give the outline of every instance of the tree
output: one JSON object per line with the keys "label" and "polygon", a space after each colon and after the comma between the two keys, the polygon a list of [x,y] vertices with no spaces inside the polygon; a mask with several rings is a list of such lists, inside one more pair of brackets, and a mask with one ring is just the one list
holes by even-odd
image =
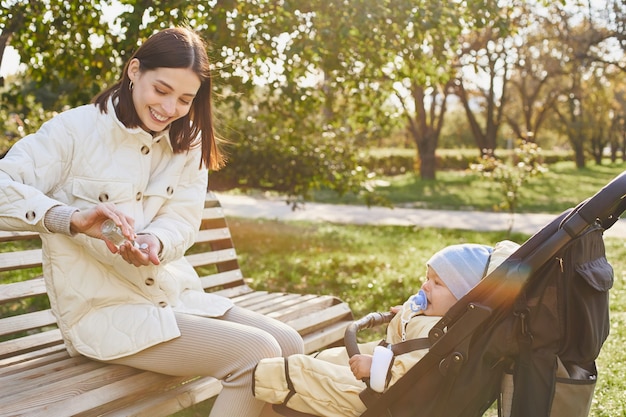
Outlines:
{"label": "tree", "polygon": [[[372,106],[359,106],[359,92],[357,79],[349,75],[354,69],[350,56],[349,39],[342,35],[351,31],[351,22],[357,12],[343,1],[313,2],[285,2],[279,26],[271,25],[261,36],[275,45],[270,53],[258,59],[256,69],[252,66],[249,79],[256,77],[261,81],[251,93],[248,105],[231,107],[230,111],[239,118],[237,136],[246,137],[246,142],[235,142],[231,148],[232,164],[213,177],[216,182],[234,180],[241,185],[265,189],[278,189],[295,197],[306,198],[313,189],[323,186],[341,193],[351,191],[363,193],[368,201],[371,194],[364,188],[356,187],[367,183],[367,173],[358,165],[359,144],[365,144],[371,135],[389,128],[378,120]],[[255,174],[243,176],[243,169]],[[263,23],[256,27],[258,37]],[[272,73],[266,68],[281,68]],[[310,177],[306,184],[302,177]]]}
{"label": "tree", "polygon": [[561,43],[558,39],[553,22],[535,13],[527,16],[527,28],[520,33],[521,38],[516,47],[517,56],[509,84],[510,88],[507,102],[508,108],[506,115],[506,121],[518,139],[531,142],[538,141],[541,136],[541,131],[553,110],[558,98],[565,90],[561,79],[564,75],[559,54],[562,49]]}
{"label": "tree", "polygon": [[541,148],[534,143],[518,139],[513,153],[508,160],[499,159],[495,155],[486,153],[480,156],[479,162],[470,166],[471,169],[492,181],[499,186],[500,193],[502,197],[502,201],[496,209],[502,209],[507,210],[510,215],[508,233],[510,234],[513,228],[515,215],[517,211],[521,197],[521,191],[524,185],[530,181],[530,179],[547,171],[547,168],[541,163]]}
{"label": "tree", "polygon": [[[499,32],[497,27],[490,26],[480,31],[466,35],[461,50],[460,59],[462,63],[459,75],[455,81],[454,93],[459,97],[464,109],[477,146],[481,155],[491,154],[495,151],[497,144],[498,132],[504,116],[510,64],[509,54],[511,50],[511,39],[505,34]],[[476,79],[480,79],[483,74],[487,79],[487,87],[482,87],[462,72],[472,67]],[[480,115],[484,120],[484,126],[480,125],[479,119]],[[505,16],[509,14],[505,11]]]}
{"label": "tree", "polygon": [[613,92],[613,104],[609,114],[609,117],[611,121],[609,133],[610,157],[612,162],[616,162],[618,155],[621,154],[622,161],[626,161],[626,84],[622,83],[614,83]]}
{"label": "tree", "polygon": [[435,179],[435,151],[443,124],[452,75],[451,62],[460,30],[463,25],[461,17],[467,10],[446,2],[398,0],[377,1],[376,7],[364,7],[358,39],[353,39],[351,49],[360,63],[360,71],[355,74],[365,88],[395,104],[406,124],[417,149],[420,175],[427,179]]}
{"label": "tree", "polygon": [[[98,91],[117,78],[125,61],[137,46],[137,41],[164,27],[185,24],[200,32],[210,42],[215,75],[216,103],[221,134],[237,141],[231,140],[230,165],[238,175],[237,184],[258,184],[265,188],[277,189],[293,197],[307,199],[312,189],[324,186],[342,193],[348,190],[359,192],[367,177],[358,164],[351,138],[357,124],[346,123],[345,113],[338,112],[335,117],[329,110],[334,106],[332,91],[303,83],[317,67],[331,73],[340,61],[333,61],[332,53],[310,53],[297,38],[306,39],[311,11],[301,10],[302,2],[285,2],[280,4],[266,0],[218,0],[207,2],[144,0],[118,0],[121,12],[108,26],[101,20],[103,7],[112,5],[111,1],[48,0],[43,2],[15,3],[5,17],[39,15],[31,23],[23,25],[20,42],[14,43],[23,58],[27,56],[41,65],[29,68],[23,78],[35,80],[38,86],[49,86],[55,91],[62,91],[64,83],[70,83],[66,93],[50,106],[55,109],[88,101]],[[355,91],[342,90],[338,93],[346,109],[349,95]],[[49,58],[54,55],[63,55],[63,59],[56,61]],[[321,2],[314,6],[323,11],[325,4]],[[62,26],[65,35],[55,39]],[[333,25],[323,20],[318,26]],[[36,28],[36,33],[29,33],[28,28]],[[92,64],[98,71],[89,73]],[[273,69],[280,66],[285,69],[281,72]],[[345,11],[350,9],[338,1]]]}
{"label": "tree", "polygon": [[585,85],[587,106],[595,111],[586,112],[586,118],[585,123],[589,138],[589,150],[596,164],[601,165],[605,150],[616,135],[616,130],[618,127],[615,115],[619,108],[619,104],[616,98],[615,81],[616,70],[604,69],[595,72],[595,75],[585,80]]}
{"label": "tree", "polygon": [[598,127],[589,125],[596,110],[593,106],[593,92],[586,86],[593,85],[586,80],[595,77],[599,79],[604,77],[605,64],[599,59],[594,57],[605,55],[598,51],[598,47],[607,36],[606,31],[601,28],[597,28],[590,18],[582,20],[576,19],[568,12],[560,8],[551,15],[555,18],[554,24],[558,31],[558,39],[562,45],[559,51],[551,51],[560,62],[562,74],[568,74],[560,78],[565,90],[559,95],[557,104],[554,109],[563,130],[567,137],[574,152],[576,166],[582,169],[585,165],[585,151],[593,129]]}

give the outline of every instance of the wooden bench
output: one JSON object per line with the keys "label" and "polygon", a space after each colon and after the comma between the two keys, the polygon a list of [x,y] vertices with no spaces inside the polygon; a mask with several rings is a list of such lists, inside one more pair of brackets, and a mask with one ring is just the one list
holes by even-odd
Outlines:
{"label": "wooden bench", "polygon": [[[81,357],[70,357],[64,346],[48,301],[41,269],[40,239],[36,233],[0,232],[0,416],[129,416],[166,416],[215,396],[221,391],[220,381],[210,377],[181,378],[168,376],[117,365],[107,365]],[[326,295],[304,295],[255,291],[247,285],[240,269],[223,209],[214,195],[209,192],[206,201],[202,225],[196,244],[187,252],[187,258],[198,271],[205,291],[212,291],[231,298],[238,305],[257,311],[285,322],[300,332],[304,339],[307,354],[328,346],[342,344],[345,328],[354,320],[350,308],[339,299]]]}

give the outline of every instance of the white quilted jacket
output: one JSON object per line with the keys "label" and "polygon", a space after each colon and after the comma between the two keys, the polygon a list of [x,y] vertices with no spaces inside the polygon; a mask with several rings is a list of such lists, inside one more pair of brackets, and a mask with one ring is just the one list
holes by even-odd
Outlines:
{"label": "white quilted jacket", "polygon": [[[141,129],[127,129],[117,119],[110,102],[108,114],[103,114],[93,105],[82,106],[62,113],[43,125],[39,131],[20,140],[0,162],[0,230],[35,230],[42,234],[44,275],[52,307],[69,352],[103,360],[125,356],[179,336],[174,311],[207,316],[220,316],[233,305],[229,299],[203,292],[197,274],[183,257],[185,251],[194,241],[201,219],[208,178],[207,169],[199,169],[201,149],[197,148],[187,153],[173,154],[167,133],[154,137]],[[155,234],[163,244],[161,266],[134,267],[107,249],[103,241],[80,234],[73,237],[50,232],[44,227],[43,216],[51,207],[61,204],[83,209],[105,201],[116,203],[119,209],[135,219],[135,231]]]}

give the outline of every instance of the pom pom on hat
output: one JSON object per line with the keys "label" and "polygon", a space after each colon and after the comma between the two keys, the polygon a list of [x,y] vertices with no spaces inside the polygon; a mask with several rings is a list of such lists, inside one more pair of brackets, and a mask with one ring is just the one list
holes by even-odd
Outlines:
{"label": "pom pom on hat", "polygon": [[493,249],[489,246],[476,244],[460,244],[449,246],[437,252],[427,261],[427,265],[431,267],[444,282],[448,288],[457,299],[461,298],[471,290],[484,276]]}

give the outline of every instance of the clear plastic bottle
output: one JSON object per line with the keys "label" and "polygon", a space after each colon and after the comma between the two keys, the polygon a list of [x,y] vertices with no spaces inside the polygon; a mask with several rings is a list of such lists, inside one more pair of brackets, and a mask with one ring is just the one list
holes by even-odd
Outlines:
{"label": "clear plastic bottle", "polygon": [[[108,219],[102,223],[101,231],[104,237],[118,247],[128,240],[122,233],[121,228],[115,224],[114,220]],[[146,244],[139,245],[136,241],[131,241],[134,247],[142,250],[147,248]]]}

